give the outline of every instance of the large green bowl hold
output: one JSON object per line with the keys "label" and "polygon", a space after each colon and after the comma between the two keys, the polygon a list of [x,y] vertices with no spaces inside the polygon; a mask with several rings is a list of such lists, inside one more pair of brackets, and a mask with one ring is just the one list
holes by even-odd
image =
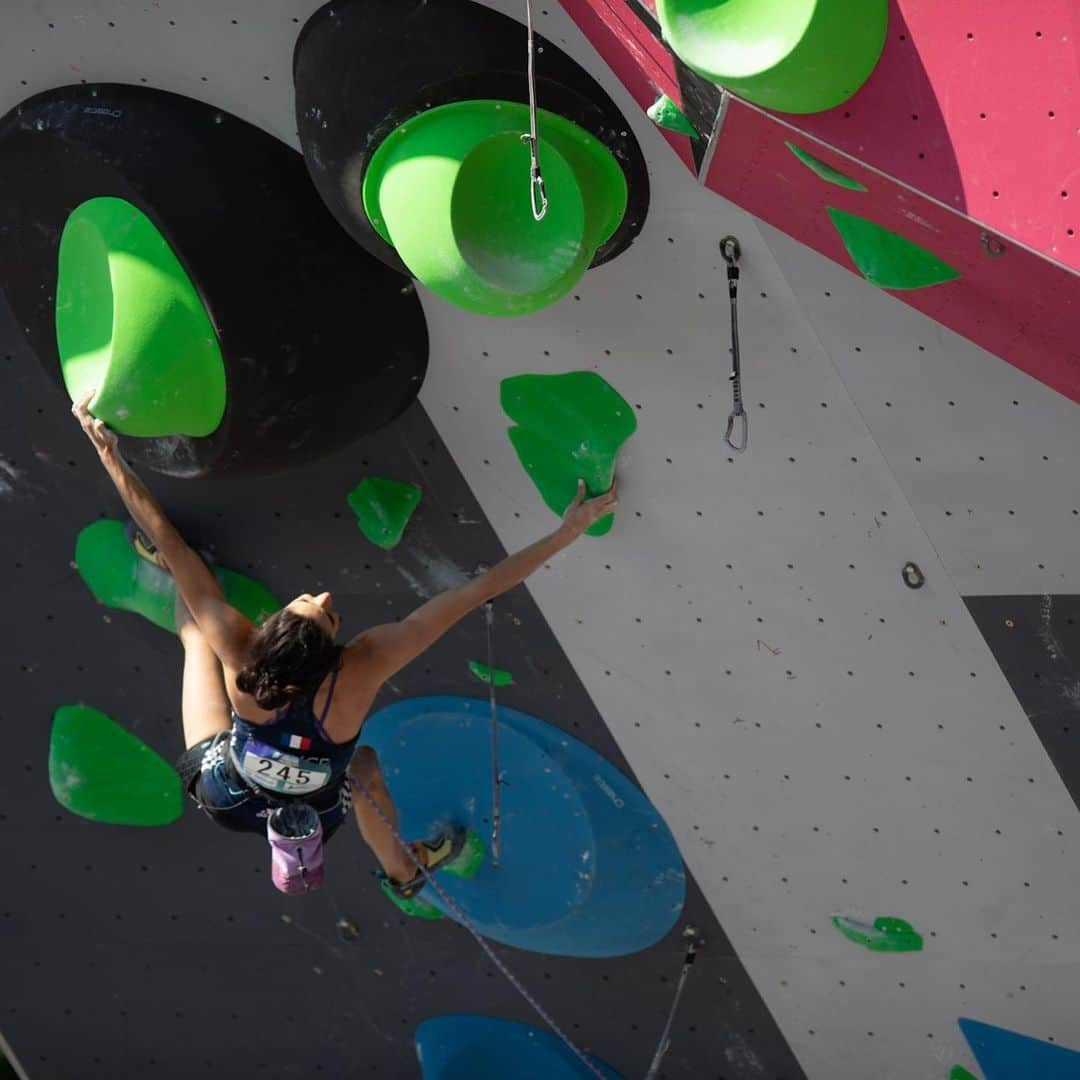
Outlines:
{"label": "large green bowl hold", "polygon": [[835,107],[854,95],[874,70],[884,46],[888,20],[888,0],[657,0],[657,12],[664,38],[678,57],[693,70],[742,98],[766,108],[800,114],[820,112]]}
{"label": "large green bowl hold", "polygon": [[60,241],[55,315],[58,350],[65,384],[73,401],[94,389],[90,410],[121,434],[145,437],[177,435],[207,436],[220,425],[226,406],[226,374],[217,336],[196,288],[165,238],[143,212],[122,198],[97,197],[80,204],[67,219]]}
{"label": "large green bowl hold", "polygon": [[464,309],[489,316],[520,316],[545,308],[570,291],[592,262],[598,247],[615,232],[627,207],[627,186],[623,172],[612,155],[595,137],[566,119],[541,109],[538,115],[538,153],[548,201],[547,213],[536,222],[530,197],[530,152],[521,135],[529,130],[528,106],[505,101],[471,100],[435,107],[410,119],[389,134],[372,157],[363,182],[364,207],[374,227],[396,250],[413,275],[440,297]]}

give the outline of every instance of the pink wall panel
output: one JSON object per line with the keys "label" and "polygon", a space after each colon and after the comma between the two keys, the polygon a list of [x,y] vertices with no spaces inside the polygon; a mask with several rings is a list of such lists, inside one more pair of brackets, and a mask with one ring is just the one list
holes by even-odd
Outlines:
{"label": "pink wall panel", "polygon": [[[1080,402],[1080,281],[1073,274],[1005,239],[1006,253],[994,259],[984,249],[981,226],[925,196],[803,134],[771,114],[732,99],[704,181],[708,187],[833,260],[858,272],[824,208],[829,206],[867,218],[929,250],[962,273],[960,280],[920,289],[896,291],[895,296],[1075,400]],[[864,194],[826,182],[799,161],[784,144],[789,140],[870,189]]]}
{"label": "pink wall panel", "polygon": [[[560,0],[561,5],[574,20],[600,55],[645,111],[662,93],[681,107],[682,99],[672,56],[623,0]],[[690,170],[697,172],[688,137],[662,129],[658,129]]]}
{"label": "pink wall panel", "polygon": [[1019,5],[999,0],[890,0],[890,27],[882,58],[865,86],[845,104],[821,114],[787,118],[803,130],[1062,263],[1080,270],[1080,0],[1027,0]]}

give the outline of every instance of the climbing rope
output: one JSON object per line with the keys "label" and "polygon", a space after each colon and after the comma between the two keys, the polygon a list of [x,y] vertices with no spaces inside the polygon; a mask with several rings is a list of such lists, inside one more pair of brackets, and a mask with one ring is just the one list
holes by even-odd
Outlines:
{"label": "climbing rope", "polygon": [[535,48],[531,0],[526,0],[526,6],[528,37],[528,72],[530,132],[521,136],[521,140],[529,144],[530,154],[530,201],[533,217],[536,222],[541,221],[547,213],[548,203],[538,155],[537,100],[535,74]]}
{"label": "climbing rope", "polygon": [[644,1080],[655,1080],[662,1062],[670,1046],[670,1033],[681,997],[698,949],[704,942],[695,926],[689,925],[683,930],[683,936],[687,941],[687,949],[674,997],[658,1046]]}
{"label": "climbing rope", "polygon": [[491,846],[492,866],[498,867],[500,854],[501,832],[501,779],[499,765],[497,705],[496,700],[493,640],[494,602],[490,600],[484,604],[487,647],[487,657],[489,697],[491,717],[492,791],[492,819]]}
{"label": "climbing rope", "polygon": [[[733,365],[730,377],[733,394],[733,409],[729,415],[724,440],[731,449],[740,454],[747,449],[749,434],[749,421],[743,405],[737,315],[737,292],[739,276],[738,262],[741,252],[738,240],[731,235],[724,237],[720,244],[722,254],[727,266],[727,272],[731,317],[732,353]],[[742,439],[734,438],[737,425],[741,419]]]}
{"label": "climbing rope", "polygon": [[473,937],[490,960],[548,1027],[593,1075],[605,1080],[605,1076],[569,1038],[506,964],[501,960],[460,908],[417,857],[413,849],[404,839],[364,785],[352,780],[353,785],[359,789],[399,845],[422,874],[427,884],[433,888],[446,906]]}

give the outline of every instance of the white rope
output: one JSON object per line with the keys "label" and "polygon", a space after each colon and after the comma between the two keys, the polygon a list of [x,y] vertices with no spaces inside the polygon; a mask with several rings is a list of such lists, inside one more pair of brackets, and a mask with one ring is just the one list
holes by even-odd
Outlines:
{"label": "white rope", "polygon": [[474,938],[490,960],[551,1030],[591,1073],[602,1080],[606,1080],[605,1076],[570,1039],[503,961],[497,955],[464,913],[417,857],[413,849],[401,836],[388,817],[363,785],[354,780],[351,784],[359,789],[396,841],[456,918]]}

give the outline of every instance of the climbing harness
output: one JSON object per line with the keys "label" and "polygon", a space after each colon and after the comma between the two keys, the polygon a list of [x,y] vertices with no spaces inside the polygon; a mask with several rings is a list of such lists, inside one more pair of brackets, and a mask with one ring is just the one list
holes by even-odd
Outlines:
{"label": "climbing harness", "polygon": [[[720,243],[721,252],[726,263],[731,315],[732,357],[733,365],[730,377],[733,393],[733,409],[729,415],[724,440],[732,450],[741,453],[747,449],[749,434],[749,421],[743,405],[737,315],[737,293],[739,274],[738,262],[741,252],[738,240],[730,235],[723,238]],[[741,420],[742,439],[735,439],[735,430]]]}
{"label": "climbing harness", "polygon": [[528,72],[530,133],[520,135],[522,141],[528,143],[530,151],[530,200],[533,217],[536,222],[541,221],[547,213],[548,203],[538,155],[537,100],[535,74],[535,48],[531,0],[526,0],[526,6],[528,37]]}
{"label": "climbing harness", "polygon": [[494,616],[494,602],[490,600],[484,604],[487,646],[487,665],[489,673],[488,683],[491,718],[492,790],[492,815],[491,850],[492,866],[498,867],[500,854],[501,830],[501,779],[499,766],[497,709],[494,670],[493,630]]}
{"label": "climbing harness", "polygon": [[510,983],[550,1029],[578,1059],[592,1075],[604,1080],[604,1075],[570,1039],[499,956],[495,953],[465,914],[417,857],[411,846],[407,843],[364,785],[353,780],[354,787],[362,793],[393,837],[441,899],[447,908],[474,938],[491,962]]}
{"label": "climbing harness", "polygon": [[670,1046],[670,1033],[681,997],[698,949],[705,943],[698,929],[692,925],[687,925],[682,934],[687,943],[686,953],[672,1004],[656,1051],[644,1080],[655,1080],[662,1062]]}

